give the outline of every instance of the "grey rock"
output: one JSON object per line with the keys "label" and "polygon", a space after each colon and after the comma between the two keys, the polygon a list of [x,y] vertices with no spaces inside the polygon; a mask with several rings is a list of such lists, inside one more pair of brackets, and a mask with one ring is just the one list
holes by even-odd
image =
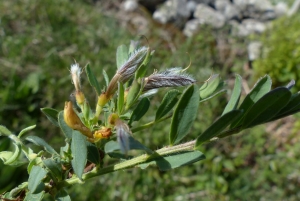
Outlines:
{"label": "grey rock", "polygon": [[230,0],[216,0],[215,5],[216,10],[220,12],[224,15],[227,20],[234,19],[239,19],[241,14],[240,13],[240,9],[229,1]]}
{"label": "grey rock", "polygon": [[250,45],[249,43],[247,48],[248,52],[248,57],[249,61],[253,61],[259,58],[261,53],[261,51],[262,43],[258,41],[254,41],[250,43]]}
{"label": "grey rock", "polygon": [[225,16],[215,10],[210,7],[209,7],[204,4],[198,4],[195,11],[194,16],[195,18],[200,20],[200,23],[206,24],[210,25],[215,28],[220,28],[224,26],[225,22]]}
{"label": "grey rock", "polygon": [[284,2],[280,2],[276,4],[275,9],[276,16],[279,17],[285,15],[288,11],[288,7],[286,3]]}
{"label": "grey rock", "polygon": [[138,7],[138,2],[135,0],[127,0],[122,3],[122,8],[125,9],[123,10],[127,12],[131,12],[137,9]]}
{"label": "grey rock", "polygon": [[198,4],[206,4],[207,5],[216,3],[215,2],[215,0],[192,0]]}
{"label": "grey rock", "polygon": [[188,11],[191,13],[193,13],[195,11],[197,4],[197,2],[193,1],[188,1],[186,6],[187,6]]}
{"label": "grey rock", "polygon": [[252,34],[259,34],[265,31],[267,27],[265,23],[252,19],[245,19],[247,20],[243,20],[242,23],[239,23],[233,20],[229,22],[232,28],[232,35],[240,37],[244,37],[249,35]]}
{"label": "grey rock", "polygon": [[193,20],[189,20],[185,25],[183,32],[185,36],[190,37],[192,36],[200,30],[201,22],[197,19],[191,19]]}
{"label": "grey rock", "polygon": [[184,26],[185,21],[187,20],[191,13],[188,9],[187,6],[187,1],[185,0],[171,0],[167,1],[158,9],[154,12],[153,17],[155,20],[163,24],[165,24],[169,22],[172,22],[176,24],[174,25],[180,26],[178,27]]}

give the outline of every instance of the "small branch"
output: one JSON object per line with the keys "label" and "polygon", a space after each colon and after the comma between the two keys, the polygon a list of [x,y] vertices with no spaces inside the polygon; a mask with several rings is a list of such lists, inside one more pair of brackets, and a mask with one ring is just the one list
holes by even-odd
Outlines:
{"label": "small branch", "polygon": [[[165,147],[156,151],[155,153],[150,155],[146,154],[142,155],[126,161],[100,169],[95,168],[90,172],[83,174],[82,178],[84,181],[94,177],[121,170],[127,169],[146,162],[153,159],[172,154],[185,151],[192,151],[194,150],[195,140],[193,141],[178,145],[169,147]],[[58,183],[59,188],[68,186],[79,183],[82,183],[79,178],[75,177]]]}
{"label": "small branch", "polygon": [[170,118],[170,116],[171,118],[173,114],[172,113],[162,118],[157,121],[153,121],[138,127],[134,128],[131,129],[132,133],[134,133],[141,130],[148,128],[152,126],[156,123],[158,123]]}

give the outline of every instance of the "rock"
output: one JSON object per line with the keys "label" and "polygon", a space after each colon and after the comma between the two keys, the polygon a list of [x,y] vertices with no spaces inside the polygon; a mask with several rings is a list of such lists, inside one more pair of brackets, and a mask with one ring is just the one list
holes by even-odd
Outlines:
{"label": "rock", "polygon": [[242,26],[244,26],[249,32],[249,34],[260,33],[264,32],[266,29],[266,25],[264,23],[257,20],[251,19],[247,19],[242,21]]}
{"label": "rock", "polygon": [[197,19],[191,19],[193,20],[189,20],[185,25],[183,32],[185,36],[190,37],[192,36],[200,30],[201,22]]}
{"label": "rock", "polygon": [[161,7],[157,10],[154,12],[153,17],[155,20],[163,24],[165,24],[169,22],[172,22],[179,27],[183,27],[185,22],[189,17],[191,14],[187,7],[186,0],[170,0],[166,2],[165,2],[162,7]]}
{"label": "rock", "polygon": [[224,16],[220,13],[210,7],[209,7],[204,4],[198,4],[195,11],[194,16],[195,18],[200,20],[200,23],[206,24],[210,25],[215,28],[220,28],[224,26],[225,22],[225,16]]}
{"label": "rock", "polygon": [[288,11],[288,7],[286,3],[284,2],[278,2],[280,3],[276,4],[275,9],[276,16],[279,17],[285,15]]}
{"label": "rock", "polygon": [[227,20],[235,19],[239,19],[241,14],[240,13],[240,9],[229,1],[230,0],[216,0],[215,5],[216,10],[220,12],[224,15]]}
{"label": "rock", "polygon": [[248,57],[249,61],[253,61],[259,58],[260,56],[261,51],[262,43],[258,41],[254,41],[250,43],[247,48],[248,52]]}
{"label": "rock", "polygon": [[122,8],[125,9],[123,10],[127,12],[131,12],[137,9],[138,7],[138,2],[135,0],[127,0],[122,3]]}
{"label": "rock", "polygon": [[194,13],[195,9],[196,9],[197,3],[194,1],[188,1],[186,7],[187,5],[187,8],[190,13]]}
{"label": "rock", "polygon": [[241,24],[233,20],[228,23],[232,26],[232,35],[240,37],[244,37],[249,35],[252,34],[258,33],[259,34],[266,30],[266,24],[263,23],[259,21],[252,19],[245,19],[247,20],[243,20]]}

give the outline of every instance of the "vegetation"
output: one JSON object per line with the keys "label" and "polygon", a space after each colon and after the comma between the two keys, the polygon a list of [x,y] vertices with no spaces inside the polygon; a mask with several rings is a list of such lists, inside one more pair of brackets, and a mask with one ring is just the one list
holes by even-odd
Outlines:
{"label": "vegetation", "polygon": [[[69,94],[73,91],[68,70],[74,59],[83,67],[87,62],[95,74],[100,86],[105,86],[105,81],[101,76],[103,68],[111,79],[116,71],[115,50],[118,45],[133,38],[130,34],[121,29],[113,19],[102,15],[100,8],[81,1],[62,1],[58,4],[51,1],[40,1],[30,0],[25,2],[12,3],[8,1],[0,3],[1,10],[6,11],[1,14],[1,50],[0,55],[2,68],[0,73],[2,79],[0,91],[1,107],[1,124],[18,133],[29,125],[37,124],[37,128],[28,132],[24,138],[31,134],[40,136],[57,150],[65,143],[59,129],[48,122],[39,109],[45,107],[50,107],[62,111],[64,102],[69,99]],[[184,200],[189,199],[214,200],[279,199],[298,200],[300,196],[297,190],[299,162],[299,145],[297,131],[291,131],[287,126],[291,118],[267,125],[274,128],[266,132],[263,125],[243,131],[244,135],[238,135],[202,145],[199,150],[205,154],[206,160],[166,172],[161,171],[156,167],[150,166],[145,170],[137,168],[105,175],[86,181],[84,185],[74,185],[66,188],[73,200]],[[151,33],[149,48],[157,49],[145,75],[151,75],[155,69],[162,71],[173,66],[188,66],[189,58],[184,52],[189,52],[192,64],[188,71],[193,74],[199,85],[210,76],[212,69],[218,72],[217,66],[223,64],[218,61],[218,53],[213,45],[216,38],[204,30],[200,35],[185,42],[174,37],[177,52],[170,53],[168,46],[163,44],[157,32]],[[227,102],[223,95],[200,104],[196,119],[189,134],[183,139],[182,144],[195,139],[202,133],[222,114]],[[153,150],[166,146],[169,142],[169,127],[171,118],[141,132],[133,133],[134,138]],[[1,193],[10,190],[28,179],[26,167],[22,166],[16,169],[0,164],[0,174],[7,176],[0,178]],[[160,90],[151,100],[151,108],[139,122],[132,122],[132,129],[153,120],[156,111],[168,90]],[[92,108],[96,103],[95,99],[86,77],[82,76],[82,89]],[[1,137],[0,150],[15,150],[8,137]],[[105,156],[104,166],[117,162]],[[38,152],[40,148],[24,141],[34,152]],[[141,152],[131,151],[128,154],[141,154]],[[237,58],[233,61],[240,61],[244,58]],[[44,152],[44,156],[51,157],[51,155]],[[53,198],[45,196],[45,200]],[[34,39],[39,39],[37,45]],[[232,76],[224,74],[226,78]],[[160,29],[156,26],[153,30]],[[232,94],[229,88],[228,94]]]}

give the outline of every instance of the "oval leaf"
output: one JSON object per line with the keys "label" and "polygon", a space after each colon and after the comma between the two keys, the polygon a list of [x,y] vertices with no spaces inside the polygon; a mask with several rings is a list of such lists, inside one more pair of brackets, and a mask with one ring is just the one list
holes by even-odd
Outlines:
{"label": "oval leaf", "polygon": [[144,163],[137,166],[143,169],[144,169],[150,165],[152,164],[156,164],[161,171],[166,171],[172,169],[178,168],[179,167],[184,166],[195,163],[196,162],[205,159],[205,157],[203,153],[199,151],[190,151],[188,152],[182,152],[172,155],[164,157],[159,157],[150,162]]}
{"label": "oval leaf", "polygon": [[116,58],[117,68],[119,69],[128,59],[128,47],[125,45],[121,45],[119,46],[118,46],[116,54]]}
{"label": "oval leaf", "polygon": [[178,90],[174,89],[169,91],[168,91],[164,97],[162,101],[162,102],[158,108],[156,112],[155,121],[159,120],[160,119],[165,115],[172,110],[172,109],[176,104],[178,100],[177,96],[181,93]]}
{"label": "oval leaf", "polygon": [[63,132],[66,138],[67,138],[71,139],[72,137],[72,135],[73,129],[72,129],[65,123],[64,118],[64,111],[60,111],[58,116],[58,120],[59,126]]}
{"label": "oval leaf", "polygon": [[61,189],[56,195],[55,200],[58,201],[71,201],[71,198],[70,197],[65,189]]}
{"label": "oval leaf", "polygon": [[93,144],[88,142],[87,143],[87,150],[88,154],[87,156],[87,160],[97,165],[101,164],[100,163],[100,156],[98,148]]}
{"label": "oval leaf", "polygon": [[72,136],[72,141],[71,146],[72,154],[73,158],[71,162],[73,167],[74,171],[78,178],[82,179],[82,175],[84,171],[85,166],[87,161],[87,144],[86,137],[79,132],[74,130]]}
{"label": "oval leaf", "polygon": [[0,136],[3,135],[8,136],[12,134],[11,131],[10,131],[4,126],[0,125]]}
{"label": "oval leaf", "polygon": [[30,192],[29,190],[26,194],[25,199],[24,197],[24,201],[41,201],[43,199],[45,192],[46,191],[42,191],[40,192],[35,194]]}
{"label": "oval leaf", "polygon": [[[12,154],[8,157],[10,158],[6,158],[4,157],[9,155],[5,154],[5,155],[2,154],[2,157],[0,153],[0,158],[3,160],[3,161],[5,165],[9,165],[14,163],[19,157],[21,153],[22,149],[21,150],[21,145],[19,144],[13,143],[13,144],[15,148],[14,152],[12,152]],[[0,152],[2,153],[6,153],[4,152]],[[7,153],[11,153],[9,152],[7,152]]]}
{"label": "oval leaf", "polygon": [[35,145],[42,146],[45,150],[46,151],[51,154],[55,155],[59,155],[58,154],[47,142],[40,138],[36,136],[28,136],[26,139],[26,140],[31,142],[35,144]]}
{"label": "oval leaf", "polygon": [[18,133],[18,138],[20,138],[24,135],[23,134],[35,128],[36,126],[37,125],[34,125],[30,126],[20,131],[19,135]]}
{"label": "oval leaf", "polygon": [[109,84],[109,78],[105,70],[103,69],[102,73],[105,81],[106,86],[110,85]]}
{"label": "oval leaf", "polygon": [[261,124],[267,121],[273,117],[283,108],[287,105],[291,97],[291,93],[288,88],[284,87],[280,87],[271,91],[265,95],[254,104],[248,111],[245,115],[242,125],[243,128],[248,128],[256,125]]}
{"label": "oval leaf", "polygon": [[49,121],[55,125],[55,126],[59,127],[58,122],[58,111],[54,109],[50,108],[41,108],[41,111],[45,114]]}
{"label": "oval leaf", "polygon": [[95,89],[97,93],[97,95],[101,94],[101,88],[98,81],[93,72],[92,72],[89,64],[87,64],[87,66],[85,68],[86,73],[91,86],[93,86]]}
{"label": "oval leaf", "polygon": [[[255,103],[263,96],[270,91],[272,83],[271,78],[267,75],[265,76],[256,82],[256,83],[249,93],[247,95],[240,106],[239,105],[239,110],[243,110],[244,114],[246,114],[249,108]],[[243,120],[243,117],[242,119],[238,119],[234,122],[231,124],[231,128],[234,128],[240,126]]]}
{"label": "oval leaf", "polygon": [[196,150],[202,143],[207,141],[215,137],[220,133],[229,125],[236,119],[240,117],[242,115],[242,111],[238,110],[233,110],[223,115],[201,134],[197,137],[195,146]]}
{"label": "oval leaf", "polygon": [[242,87],[242,79],[240,75],[236,74],[236,77],[233,91],[231,97],[224,110],[222,114],[223,115],[235,109],[236,109],[237,106],[241,95]]}
{"label": "oval leaf", "polygon": [[199,102],[199,91],[196,85],[192,85],[186,89],[182,95],[175,109],[172,119],[170,132],[169,134],[170,144],[173,145],[177,143],[186,136],[190,129],[197,115]]}
{"label": "oval leaf", "polygon": [[282,108],[278,114],[276,114],[276,117],[273,117],[272,120],[276,118],[276,119],[293,114],[295,110],[296,112],[300,107],[300,93],[298,92],[297,94],[293,94],[290,100],[287,105],[283,108]]}
{"label": "oval leaf", "polygon": [[50,158],[48,159],[46,159],[42,161],[43,163],[50,172],[54,178],[56,178],[59,182],[62,178],[62,169],[61,164],[55,161],[54,159]]}
{"label": "oval leaf", "polygon": [[47,173],[47,171],[41,167],[39,166],[33,166],[29,175],[28,184],[28,188],[31,193],[38,193],[42,191],[40,187],[44,185],[41,185],[42,181],[45,177]]}
{"label": "oval leaf", "polygon": [[121,115],[123,110],[124,102],[124,87],[122,83],[118,82],[118,104],[117,108],[118,110],[118,114]]}
{"label": "oval leaf", "polygon": [[148,110],[150,106],[150,100],[147,98],[143,98],[137,105],[135,109],[134,109],[130,118],[129,124],[134,121],[138,121],[145,115]]}
{"label": "oval leaf", "polygon": [[215,74],[211,76],[211,77],[207,82],[203,84],[199,90],[200,92],[200,98],[203,99],[204,99],[210,96],[214,93],[218,86],[220,82],[220,79],[219,74]]}

